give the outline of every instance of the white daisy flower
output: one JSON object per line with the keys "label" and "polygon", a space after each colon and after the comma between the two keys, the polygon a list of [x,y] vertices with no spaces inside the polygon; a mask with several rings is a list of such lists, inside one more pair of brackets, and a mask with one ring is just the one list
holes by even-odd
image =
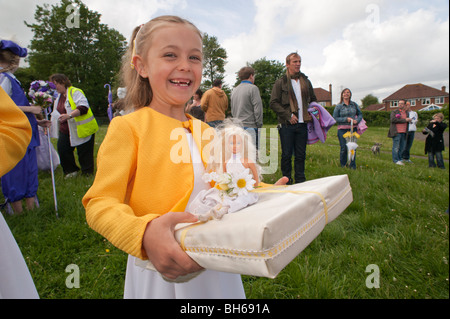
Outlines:
{"label": "white daisy flower", "polygon": [[233,189],[232,192],[233,194],[237,194],[237,196],[246,195],[248,194],[248,191],[252,190],[256,181],[253,179],[249,169],[247,169],[243,171],[236,174],[232,176],[232,185],[231,185]]}
{"label": "white daisy flower", "polygon": [[232,176],[228,173],[224,173],[220,175],[218,175],[216,180],[218,184],[229,184],[232,180]]}
{"label": "white daisy flower", "polygon": [[207,183],[209,183],[213,181],[217,181],[218,178],[218,174],[216,172],[212,172],[210,173],[205,173],[202,177],[203,181]]}

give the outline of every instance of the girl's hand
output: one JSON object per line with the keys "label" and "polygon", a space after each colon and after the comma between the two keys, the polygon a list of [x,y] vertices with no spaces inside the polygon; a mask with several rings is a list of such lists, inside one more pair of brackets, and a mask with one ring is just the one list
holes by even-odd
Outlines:
{"label": "girl's hand", "polygon": [[180,276],[183,276],[203,269],[182,250],[174,235],[174,229],[177,224],[182,223],[190,223],[198,221],[197,217],[187,212],[170,212],[151,221],[147,226],[143,239],[143,246],[149,259],[155,267],[161,274],[169,279],[173,280]]}
{"label": "girl's hand", "polygon": [[41,114],[42,110],[43,109],[39,106],[38,106],[32,105],[34,106],[29,106],[28,108],[28,112],[32,113],[33,114],[37,115]]}

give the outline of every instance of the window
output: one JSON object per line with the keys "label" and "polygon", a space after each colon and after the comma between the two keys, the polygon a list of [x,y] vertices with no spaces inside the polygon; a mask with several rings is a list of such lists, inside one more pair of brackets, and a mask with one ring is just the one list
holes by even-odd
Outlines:
{"label": "window", "polygon": [[406,100],[410,102],[411,106],[416,106],[416,99],[409,99],[411,100]]}
{"label": "window", "polygon": [[422,101],[422,105],[427,105],[431,104],[430,98],[423,98]]}
{"label": "window", "polygon": [[444,104],[444,97],[436,97],[435,100],[435,104]]}
{"label": "window", "polygon": [[391,101],[391,108],[394,108],[398,107],[398,101]]}

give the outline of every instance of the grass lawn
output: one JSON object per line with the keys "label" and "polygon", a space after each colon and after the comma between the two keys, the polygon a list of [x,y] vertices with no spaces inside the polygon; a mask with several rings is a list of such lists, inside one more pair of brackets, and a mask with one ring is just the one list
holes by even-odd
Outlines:
{"label": "grass lawn", "polygon": [[[335,127],[330,130],[327,142],[308,146],[306,166],[306,173],[309,180],[332,175],[348,174],[353,191],[354,201],[341,216],[327,226],[321,234],[292,262],[274,279],[243,276],[247,299],[323,299],[327,298],[358,299],[409,299],[414,298],[449,299],[449,217],[445,212],[449,206],[449,196],[448,147],[445,151],[446,170],[430,169],[424,154],[424,141],[415,141],[411,151],[413,164],[399,166],[392,163],[391,154],[392,141],[387,136],[387,128],[369,128],[360,139],[357,154],[357,169],[352,171],[339,166],[339,146]],[[56,171],[59,219],[55,216],[50,173],[40,172],[39,196],[42,208],[17,216],[4,216],[20,247],[41,298],[48,299],[79,298],[122,298],[127,254],[117,249],[101,236],[87,226],[81,199],[92,183],[93,178],[81,177],[65,180],[59,166]],[[79,268],[80,288],[67,288],[66,281],[73,271],[68,265],[75,265]],[[371,283],[373,269],[379,269],[379,288],[368,288],[366,283]],[[381,154],[375,157],[369,149],[375,142],[382,143]],[[103,125],[96,137],[96,151],[101,143],[107,128]],[[280,170],[273,174],[264,176],[264,181],[271,183],[281,177]]]}

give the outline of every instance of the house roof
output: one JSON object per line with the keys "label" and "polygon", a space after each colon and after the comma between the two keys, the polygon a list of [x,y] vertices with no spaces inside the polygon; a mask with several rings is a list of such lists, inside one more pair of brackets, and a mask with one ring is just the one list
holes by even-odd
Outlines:
{"label": "house roof", "polygon": [[331,93],[328,91],[322,88],[314,88],[314,92],[316,96],[318,102],[332,101],[331,100]]}
{"label": "house roof", "polygon": [[363,109],[365,111],[380,111],[385,110],[386,107],[385,104],[373,104],[368,106]]}
{"label": "house roof", "polygon": [[384,99],[383,102],[388,101],[404,99],[408,99],[432,97],[448,97],[449,93],[431,87],[420,83],[416,84],[409,84],[400,89]]}

